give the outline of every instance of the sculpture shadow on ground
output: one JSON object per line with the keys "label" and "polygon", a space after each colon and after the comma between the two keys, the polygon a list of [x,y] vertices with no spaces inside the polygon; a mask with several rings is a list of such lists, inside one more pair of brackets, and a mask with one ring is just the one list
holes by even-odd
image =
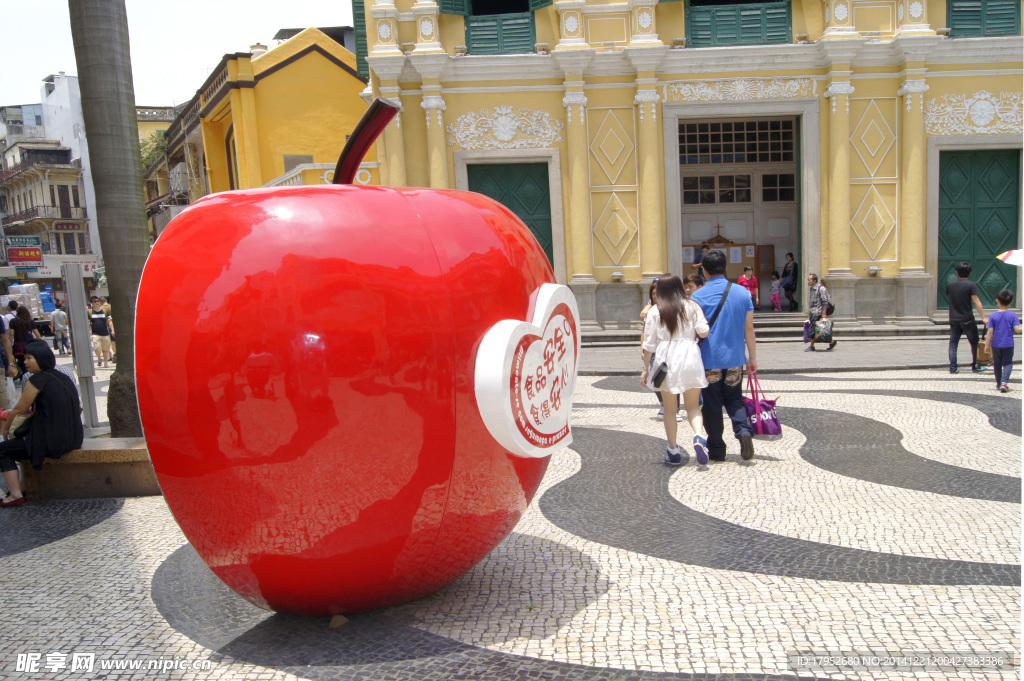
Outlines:
{"label": "sculpture shadow on ground", "polygon": [[27,503],[20,506],[2,509],[0,515],[0,557],[10,556],[51,543],[78,533],[110,518],[124,506],[124,499],[48,500]]}
{"label": "sculpture shadow on ground", "polygon": [[[418,679],[500,681],[543,679],[547,681],[792,681],[805,676],[750,673],[730,674],[669,673],[594,667],[519,656],[477,647],[425,631],[414,626],[416,603],[357,616],[341,627],[328,629],[328,619],[276,614],[257,608],[229,590],[205,565],[189,544],[173,552],[153,576],[152,595],[157,608],[171,626],[200,645],[214,651],[211,661],[243,662],[318,681],[393,681]],[[584,556],[575,574],[547,574],[556,589],[595,569]],[[530,584],[492,584],[492,588],[505,588],[509,594],[519,594]],[[563,551],[568,547],[531,537],[542,554],[546,543],[549,549]],[[513,534],[510,539],[526,536]]]}
{"label": "sculpture shadow on ground", "polygon": [[[312,678],[337,678],[324,667],[400,666],[413,661],[429,667],[444,658],[449,665],[473,652],[515,659],[416,628],[422,610],[445,610],[447,598],[456,604],[473,598],[492,607],[466,608],[488,632],[510,624],[508,616],[488,613],[521,606],[517,620],[533,620],[529,638],[548,638],[569,622],[575,614],[608,592],[608,583],[586,555],[562,544],[515,532],[478,566],[443,591],[441,600],[429,599],[351,617],[345,626],[330,630],[327,619],[266,612],[235,594],[214,575],[188,544],[178,549],[159,567],[152,581],[152,600],[171,626],[203,646],[228,657]],[[522,637],[521,630],[510,626],[507,638]],[[489,641],[500,644],[504,639],[500,633]],[[543,602],[533,619],[534,602]],[[463,610],[454,605],[456,617]]]}

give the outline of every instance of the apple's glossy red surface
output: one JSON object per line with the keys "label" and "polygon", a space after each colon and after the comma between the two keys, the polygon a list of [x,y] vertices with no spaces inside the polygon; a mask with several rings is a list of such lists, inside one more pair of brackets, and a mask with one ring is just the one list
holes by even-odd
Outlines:
{"label": "apple's glossy red surface", "polygon": [[475,349],[490,326],[503,319],[526,319],[533,291],[554,278],[544,254],[525,226],[506,208],[484,197],[464,192],[334,185],[248,190],[204,197],[175,218],[160,237],[147,262],[139,290],[136,323],[137,391],[147,444],[165,499],[189,541],[221,580],[252,602],[278,611],[320,615],[361,612],[434,593],[477,563],[509,533],[536,491],[549,459],[515,457],[496,443],[483,424],[472,393]]}

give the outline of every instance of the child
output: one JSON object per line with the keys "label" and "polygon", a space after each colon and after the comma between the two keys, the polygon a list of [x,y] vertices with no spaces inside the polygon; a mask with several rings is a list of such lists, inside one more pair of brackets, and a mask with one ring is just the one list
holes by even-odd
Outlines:
{"label": "child", "polygon": [[700,275],[690,274],[683,279],[684,289],[687,296],[692,296],[694,292],[704,285],[704,280]]}
{"label": "child", "polygon": [[781,303],[781,280],[778,271],[772,271],[771,278],[770,301],[772,305],[772,309],[777,312],[782,310]]}
{"label": "child", "polygon": [[998,311],[990,315],[987,326],[988,330],[984,343],[986,352],[992,353],[994,371],[998,389],[1005,394],[1009,389],[1008,382],[1011,371],[1014,351],[1013,333],[1021,333],[1022,328],[1021,321],[1016,314],[1008,309],[1014,298],[1012,291],[1005,289],[997,294]]}
{"label": "child", "polygon": [[743,275],[737,279],[737,283],[747,289],[750,295],[755,310],[759,309],[759,295],[758,282],[756,276],[754,276],[752,267],[745,265]]}

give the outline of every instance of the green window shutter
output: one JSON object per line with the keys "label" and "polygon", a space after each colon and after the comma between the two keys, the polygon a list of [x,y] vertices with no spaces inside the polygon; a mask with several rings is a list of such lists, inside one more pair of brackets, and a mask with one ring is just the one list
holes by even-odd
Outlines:
{"label": "green window shutter", "polygon": [[679,1],[677,0],[659,0],[659,3],[672,2]]}
{"label": "green window shutter", "polygon": [[530,0],[529,4],[529,8],[531,12],[549,6],[553,4],[553,0]]}
{"label": "green window shutter", "polygon": [[1021,5],[1020,0],[986,0],[983,13],[984,27],[984,36],[1000,36],[1017,35],[1021,34],[1020,21],[1020,13]]}
{"label": "green window shutter", "polygon": [[792,42],[791,21],[791,7],[788,2],[781,6],[771,6],[765,8],[765,23],[764,44],[787,44]]}
{"label": "green window shutter", "polygon": [[467,49],[470,54],[500,54],[500,48],[499,37],[500,29],[497,15],[471,16],[466,19],[466,31]]}
{"label": "green window shutter", "polygon": [[686,33],[687,47],[705,47],[713,45],[713,30],[712,13],[708,9],[689,6],[686,13]]}
{"label": "green window shutter", "polygon": [[532,52],[536,41],[532,13],[519,13],[517,14],[467,16],[467,47],[470,54],[504,54]]}
{"label": "green window shutter", "polygon": [[469,5],[470,0],[439,0],[439,11],[443,14],[468,15],[470,14]]}
{"label": "green window shutter", "polygon": [[504,54],[533,52],[535,43],[533,19],[531,13],[521,15],[500,15],[500,50]]}
{"label": "green window shutter", "polygon": [[740,8],[728,6],[715,7],[713,11],[714,45],[735,45],[741,43],[740,22]]}
{"label": "green window shutter", "polygon": [[983,5],[981,0],[949,0],[947,7],[947,17],[952,37],[975,37],[984,35],[983,16]]}
{"label": "green window shutter", "polygon": [[352,0],[354,31],[356,46],[357,74],[362,78],[369,79],[369,69],[367,60],[368,48],[365,23],[364,0]]}
{"label": "green window shutter", "polygon": [[739,44],[749,45],[762,44],[765,42],[764,36],[765,30],[765,20],[763,9],[759,7],[747,5],[739,8]]}

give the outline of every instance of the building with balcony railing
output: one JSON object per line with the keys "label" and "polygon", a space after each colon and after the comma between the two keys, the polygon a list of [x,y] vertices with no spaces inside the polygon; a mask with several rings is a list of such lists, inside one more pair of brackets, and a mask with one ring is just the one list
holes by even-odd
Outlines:
{"label": "building with balcony railing", "polygon": [[766,291],[772,270],[782,271],[787,253],[793,253],[801,270],[823,275],[843,323],[925,325],[946,316],[945,286],[959,260],[972,260],[986,306],[1000,289],[1020,290],[1020,270],[997,262],[992,255],[1019,246],[1021,235],[1022,45],[1020,0],[439,0],[353,0],[359,69],[373,92],[403,105],[377,144],[383,184],[474,190],[502,201],[526,222],[548,254],[557,280],[574,288],[588,330],[634,328],[651,281],[664,271],[688,275],[695,250],[706,240],[727,253],[733,280],[750,263]]}
{"label": "building with balcony railing", "polygon": [[72,150],[53,140],[19,141],[5,148],[0,156],[0,191],[6,211],[0,221],[6,246],[27,246],[26,237],[38,245],[40,259],[37,263],[17,268],[17,276],[52,284],[58,292],[63,289],[59,273],[50,278],[42,276],[53,269],[53,257],[84,258],[95,266],[98,259],[92,252],[92,242],[88,228],[89,216],[84,199],[82,163],[72,156]]}

